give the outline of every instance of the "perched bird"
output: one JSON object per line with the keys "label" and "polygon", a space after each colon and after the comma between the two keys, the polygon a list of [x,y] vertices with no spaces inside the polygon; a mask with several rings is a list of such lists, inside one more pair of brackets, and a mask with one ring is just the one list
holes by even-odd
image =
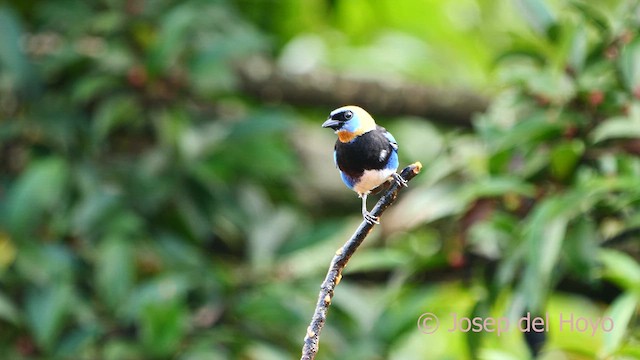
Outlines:
{"label": "perched bird", "polygon": [[372,215],[367,211],[366,200],[371,191],[387,181],[392,179],[401,186],[407,186],[407,182],[396,172],[399,164],[397,155],[398,147],[397,143],[393,136],[382,127],[377,125],[369,113],[357,106],[344,106],[332,111],[328,119],[323,123],[321,127],[333,129],[338,137],[334,149],[334,161],[346,186],[355,191],[362,200],[362,216],[370,224],[379,224],[378,218]]}

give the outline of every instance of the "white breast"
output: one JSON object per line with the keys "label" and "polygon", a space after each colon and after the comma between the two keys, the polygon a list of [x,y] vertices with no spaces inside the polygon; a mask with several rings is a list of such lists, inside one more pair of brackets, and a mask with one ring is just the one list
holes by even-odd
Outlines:
{"label": "white breast", "polygon": [[359,194],[368,194],[372,190],[387,181],[391,175],[395,172],[393,169],[384,169],[380,170],[365,170],[357,185],[352,188]]}

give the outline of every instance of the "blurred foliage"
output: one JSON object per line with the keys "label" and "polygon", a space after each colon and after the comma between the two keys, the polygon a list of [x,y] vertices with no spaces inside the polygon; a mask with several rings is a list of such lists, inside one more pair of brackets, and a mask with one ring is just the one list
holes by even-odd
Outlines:
{"label": "blurred foliage", "polygon": [[[336,0],[227,1],[109,0],[90,2],[29,0],[0,6],[0,353],[9,358],[137,359],[142,358],[216,359],[278,359],[297,357],[329,259],[360,221],[357,198],[343,188],[331,161],[332,134],[318,127],[328,112],[255,102],[238,91],[233,65],[256,54],[271,53],[285,71],[297,74],[323,68],[359,76],[497,89],[489,112],[477,116],[473,132],[439,128],[417,118],[379,119],[400,141],[402,162],[422,161],[427,166],[353,258],[338,289],[322,339],[319,359],[487,358],[516,359],[529,356],[522,334],[513,331],[503,336],[441,332],[428,336],[415,329],[419,315],[430,310],[448,324],[452,314],[519,317],[526,312],[592,317],[611,316],[616,326],[610,333],[557,332],[553,321],[542,358],[640,358],[640,275],[638,229],[640,225],[640,11],[635,1],[415,1],[411,2]],[[611,283],[615,291],[604,291],[610,300],[563,292],[561,284],[568,278],[597,293]]]}
{"label": "blurred foliage", "polygon": [[369,1],[362,0],[344,1],[310,0],[302,2],[295,0],[266,1],[258,0],[238,0],[239,5],[251,20],[261,28],[276,36],[276,44],[283,47],[279,57],[280,65],[289,72],[298,73],[320,67],[328,67],[339,70],[353,77],[374,77],[387,80],[412,78],[435,84],[448,84],[457,83],[461,86],[483,85],[488,83],[488,71],[496,53],[511,41],[504,30],[522,28],[520,20],[512,15],[515,7],[508,1],[474,0],[440,1],[406,1],[400,2],[391,0]]}
{"label": "blurred foliage", "polygon": [[[632,245],[637,257],[639,245],[635,231],[638,227],[640,198],[640,164],[636,131],[640,107],[640,83],[636,75],[640,65],[636,30],[640,24],[638,2],[622,2],[613,7],[575,2],[563,12],[554,12],[538,3],[538,10],[529,14],[541,37],[522,36],[517,43],[521,49],[505,53],[500,60],[500,76],[513,86],[496,100],[492,109],[477,119],[476,130],[484,146],[481,166],[471,176],[479,183],[486,182],[489,186],[476,201],[493,200],[492,206],[470,208],[480,220],[471,226],[469,240],[480,248],[497,249],[501,257],[489,299],[514,286],[513,301],[518,314],[527,310],[543,314],[551,291],[563,278],[573,277],[595,286],[599,279],[606,279],[616,284],[623,292],[605,312],[614,319],[616,329],[603,339],[602,345],[586,353],[594,357],[638,354],[637,344],[622,341],[640,301],[637,278],[638,263],[621,251],[608,249],[616,236]],[[496,178],[509,182],[511,186],[494,191]]]}

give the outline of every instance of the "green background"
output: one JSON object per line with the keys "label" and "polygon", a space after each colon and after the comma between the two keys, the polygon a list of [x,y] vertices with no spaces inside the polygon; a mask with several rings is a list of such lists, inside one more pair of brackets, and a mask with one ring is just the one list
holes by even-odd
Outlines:
{"label": "green background", "polygon": [[[29,0],[0,2],[0,355],[8,359],[297,359],[330,258],[361,222],[358,197],[342,185],[331,156],[335,135],[320,126],[331,110],[346,104],[340,88],[325,85],[335,75],[347,85],[360,84],[360,94],[383,93],[368,109],[399,141],[401,166],[420,160],[425,169],[400,196],[352,259],[337,290],[321,340],[318,359],[528,359],[538,338],[512,330],[505,334],[439,331],[427,336],[416,327],[421,313],[433,312],[446,327],[455,316],[508,317],[513,322],[527,313],[551,316],[539,359],[640,359],[640,10],[637,1],[445,0],[402,1],[328,0],[144,0],[46,1]],[[484,101],[481,111],[467,110],[466,125],[441,116],[404,111],[411,102],[434,102],[450,110],[458,96],[471,93]],[[571,315],[588,319],[611,318],[615,325],[611,331],[561,331],[559,318]],[[296,98],[287,92],[290,82],[317,89],[316,97]],[[398,98],[397,89],[417,85],[430,89],[435,97],[422,99],[409,90]],[[281,79],[252,85],[242,72]]]}

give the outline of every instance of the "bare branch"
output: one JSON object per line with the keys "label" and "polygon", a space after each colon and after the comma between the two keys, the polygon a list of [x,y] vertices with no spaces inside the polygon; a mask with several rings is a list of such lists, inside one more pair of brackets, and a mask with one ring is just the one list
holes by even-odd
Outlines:
{"label": "bare branch", "polygon": [[280,70],[268,60],[261,58],[254,58],[237,66],[241,89],[246,93],[267,102],[281,102],[301,106],[313,106],[334,108],[345,104],[355,104],[367,108],[370,112],[386,116],[410,115],[424,117],[442,124],[451,126],[470,127],[472,114],[486,111],[489,102],[485,97],[469,91],[437,88],[414,84],[398,82],[386,82],[353,78],[328,72],[319,72],[307,74],[289,74]]}
{"label": "bare branch", "polygon": [[[372,229],[374,225],[367,222],[363,221],[349,240],[341,247],[337,250],[335,255],[330,264],[328,272],[325,279],[322,284],[315,311],[305,337],[301,360],[313,360],[318,350],[320,333],[326,321],[327,312],[334,294],[335,288],[341,280],[343,270],[349,260]],[[373,216],[378,217],[395,201],[399,188],[394,181],[387,191],[376,204],[371,213]],[[420,172],[422,167],[421,163],[417,162],[404,168],[400,174],[405,180],[410,181]]]}

